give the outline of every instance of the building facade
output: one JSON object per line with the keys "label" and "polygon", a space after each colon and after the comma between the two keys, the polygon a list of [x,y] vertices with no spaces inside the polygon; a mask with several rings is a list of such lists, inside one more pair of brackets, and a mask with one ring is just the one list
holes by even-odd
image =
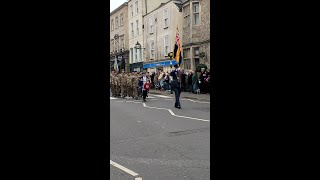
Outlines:
{"label": "building facade", "polygon": [[183,18],[182,17],[183,24],[182,33],[183,45],[182,43],[183,53],[183,57],[184,61],[183,66],[184,69],[188,69],[195,70],[198,64],[205,64],[210,69],[210,0],[182,0],[174,2],[178,2],[178,7],[180,7]]}
{"label": "building facade", "polygon": [[[143,65],[145,54],[144,38],[144,34],[143,15],[151,11],[157,7],[162,3],[160,2],[169,1],[167,0],[128,0],[128,10],[129,42],[129,56],[130,70],[133,71],[142,71],[143,69]],[[136,45],[140,43],[140,47]]]}
{"label": "building facade", "polygon": [[128,3],[126,2],[120,6],[116,9],[110,13],[110,69],[114,68],[115,59],[117,59],[117,62],[119,69],[125,69],[126,73],[130,71],[129,66],[129,39],[128,32],[129,34],[128,25]]}
{"label": "building facade", "polygon": [[[144,43],[145,50],[143,67],[149,72],[153,72],[157,69],[161,69],[166,72],[171,70],[170,65],[176,64],[176,60],[170,60],[167,53],[173,52],[176,38],[177,27],[181,32],[182,28],[182,14],[177,8],[175,4],[171,0],[164,3],[162,3],[155,9],[143,16],[144,22]],[[180,31],[180,43],[183,44],[183,39]]]}

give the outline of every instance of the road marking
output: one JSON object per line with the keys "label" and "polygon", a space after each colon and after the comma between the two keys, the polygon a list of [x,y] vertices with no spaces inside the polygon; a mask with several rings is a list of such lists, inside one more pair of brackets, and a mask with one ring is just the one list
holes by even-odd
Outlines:
{"label": "road marking", "polygon": [[173,98],[173,97],[161,95],[153,95],[153,96],[165,98]]}
{"label": "road marking", "polygon": [[185,116],[176,115],[171,109],[163,108],[155,107],[147,106],[145,103],[132,101],[116,101],[119,102],[127,102],[138,103],[142,103],[143,105],[143,107],[153,109],[166,110],[173,116],[183,118],[197,120],[199,121],[210,122],[210,120],[203,119],[191,117]]}
{"label": "road marking", "polygon": [[123,166],[120,166],[122,165],[116,163],[111,160],[110,161],[110,165],[114,166],[114,167],[118,168],[123,171],[129,174],[130,174],[130,175],[135,177],[135,180],[142,180],[142,178],[138,176],[140,175],[127,168]]}
{"label": "road marking", "polygon": [[189,99],[180,99],[183,100],[188,100],[194,102],[201,103],[205,103],[210,104],[210,102],[201,101],[203,102],[199,101],[197,101]]}
{"label": "road marking", "polygon": [[190,117],[177,115],[173,113],[171,109],[164,108],[152,107],[148,106],[144,103],[143,102],[143,106],[147,108],[156,109],[165,110],[169,111],[172,116],[183,118],[196,120],[201,121],[210,122],[210,120],[203,119]]}
{"label": "road marking", "polygon": [[116,99],[118,98],[110,97],[110,101],[112,99]]}

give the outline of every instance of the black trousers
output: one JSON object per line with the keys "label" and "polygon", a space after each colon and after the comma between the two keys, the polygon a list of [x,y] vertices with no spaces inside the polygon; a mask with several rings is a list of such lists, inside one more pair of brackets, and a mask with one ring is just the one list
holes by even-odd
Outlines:
{"label": "black trousers", "polygon": [[180,102],[180,98],[181,88],[179,87],[174,87],[172,88],[175,94],[175,106],[181,106]]}
{"label": "black trousers", "polygon": [[146,99],[147,93],[146,89],[145,91],[144,89],[142,93],[143,99]]}

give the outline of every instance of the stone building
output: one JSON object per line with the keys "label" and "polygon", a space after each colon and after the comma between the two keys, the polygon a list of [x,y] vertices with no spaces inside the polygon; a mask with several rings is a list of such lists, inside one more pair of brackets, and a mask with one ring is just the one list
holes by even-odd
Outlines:
{"label": "stone building", "polygon": [[[155,9],[143,16],[144,22],[144,43],[145,50],[143,66],[148,72],[152,72],[158,69],[163,69],[165,72],[170,71],[170,65],[176,64],[175,59],[170,62],[170,58],[168,57],[168,53],[173,52],[175,43],[177,28],[181,31],[182,29],[182,14],[177,8],[173,1],[167,1],[166,3],[162,3]],[[183,45],[183,40],[180,31],[180,41]]]}
{"label": "stone building", "polygon": [[129,40],[128,31],[129,33],[128,26],[128,3],[126,2],[120,6],[116,9],[110,13],[110,68],[113,69],[115,60],[117,58],[119,69],[125,69],[126,72],[129,72]]}
{"label": "stone building", "polygon": [[183,68],[195,70],[198,64],[206,64],[210,69],[210,0],[180,0],[174,1],[177,6],[180,10],[182,14],[183,18],[183,24],[182,33],[183,45],[182,43],[184,61]]}
{"label": "stone building", "polygon": [[130,50],[129,56],[130,70],[133,71],[142,71],[143,69],[143,64],[145,51],[145,47],[143,43],[144,41],[143,31],[144,29],[143,20],[143,16],[157,7],[163,2],[169,0],[128,0],[128,23],[129,29],[128,33],[129,37],[129,52]]}

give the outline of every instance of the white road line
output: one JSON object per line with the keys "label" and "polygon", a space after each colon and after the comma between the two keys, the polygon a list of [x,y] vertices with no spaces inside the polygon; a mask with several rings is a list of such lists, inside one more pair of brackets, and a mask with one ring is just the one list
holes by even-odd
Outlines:
{"label": "white road line", "polygon": [[202,101],[204,102],[199,101],[195,101],[190,99],[180,99],[183,100],[188,100],[194,102],[201,103],[205,103],[210,104],[210,102],[206,102]]}
{"label": "white road line", "polygon": [[147,98],[151,99],[155,99],[157,97],[149,96],[149,94]]}
{"label": "white road line", "polygon": [[112,99],[116,99],[118,98],[110,97],[110,101]]}
{"label": "white road line", "polygon": [[147,108],[156,109],[165,110],[169,111],[172,116],[183,118],[196,120],[201,121],[210,122],[210,120],[203,119],[190,117],[177,115],[172,112],[172,110],[165,108],[152,107],[148,106],[144,103],[143,102],[143,106]]}
{"label": "white road line", "polygon": [[[174,114],[172,110],[170,109],[164,108],[154,107],[148,106],[144,103],[142,103],[143,105],[143,107],[153,109],[166,110],[173,116],[183,118],[197,120],[199,121],[210,122],[210,120],[203,119],[191,117],[186,116],[182,116]],[[136,103],[140,103],[142,102],[128,101],[116,101],[119,102],[129,102]]]}
{"label": "white road line", "polygon": [[173,97],[161,95],[153,95],[153,96],[165,98],[173,98]]}
{"label": "white road line", "polygon": [[141,177],[137,177],[140,175],[127,168],[123,166],[120,166],[122,165],[116,163],[111,160],[110,161],[110,165],[114,166],[114,167],[118,168],[123,171],[129,174],[130,174],[130,175],[135,177],[135,180],[142,180],[142,179]]}

